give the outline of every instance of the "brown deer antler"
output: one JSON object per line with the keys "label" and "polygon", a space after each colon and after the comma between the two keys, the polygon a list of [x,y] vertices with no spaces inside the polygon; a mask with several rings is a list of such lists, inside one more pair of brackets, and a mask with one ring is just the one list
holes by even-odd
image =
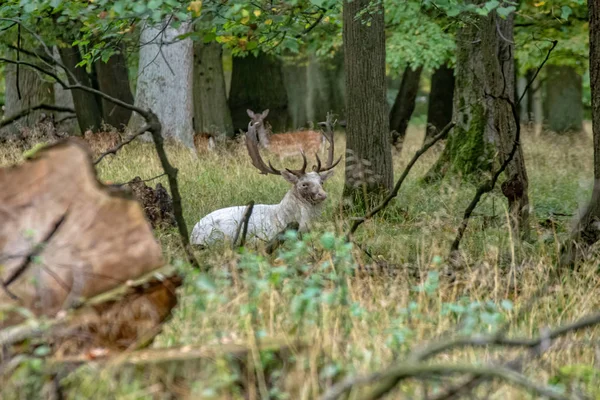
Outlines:
{"label": "brown deer antler", "polygon": [[246,133],[246,146],[251,159],[254,166],[259,170],[261,174],[267,175],[268,174],[281,175],[281,171],[276,169],[271,165],[270,160],[268,165],[264,162],[260,155],[258,147],[258,139],[256,130],[256,126],[260,123],[255,123],[251,121],[248,126],[248,130]]}
{"label": "brown deer antler", "polygon": [[343,156],[340,156],[336,162],[333,162],[334,154],[334,137],[333,130],[335,123],[336,125],[337,120],[333,121],[333,115],[328,112],[327,117],[325,122],[320,122],[319,125],[322,129],[321,130],[323,135],[329,143],[328,154],[327,162],[325,167],[321,167],[321,161],[318,155],[319,154],[315,154],[317,161],[317,165],[313,167],[313,171],[318,172],[324,172],[330,170],[336,166],[341,160]]}

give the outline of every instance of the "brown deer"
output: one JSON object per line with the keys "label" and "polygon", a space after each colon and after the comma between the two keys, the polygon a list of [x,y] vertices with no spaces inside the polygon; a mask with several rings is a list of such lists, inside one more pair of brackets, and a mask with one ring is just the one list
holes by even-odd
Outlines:
{"label": "brown deer", "polygon": [[[327,196],[322,186],[325,181],[333,175],[333,169],[340,161],[342,157],[333,163],[334,155],[333,126],[329,115],[328,122],[319,124],[327,130],[323,134],[330,143],[325,167],[315,152],[317,164],[313,167],[313,171],[307,172],[307,160],[304,152],[300,152],[303,159],[303,166],[297,170],[286,169],[282,170],[275,169],[270,162],[265,163],[259,152],[259,136],[258,132],[264,122],[250,121],[246,135],[246,147],[254,166],[263,174],[279,175],[293,185],[283,198],[280,203],[269,205],[255,205],[247,225],[248,238],[256,238],[267,241],[271,240],[290,223],[298,223],[300,231],[306,231],[310,229],[311,222],[319,216]],[[214,211],[204,217],[194,226],[190,240],[192,244],[205,246],[226,238],[234,238],[245,213],[246,206],[234,206]]]}
{"label": "brown deer", "polygon": [[306,130],[277,134],[272,134],[270,127],[264,120],[268,116],[269,110],[268,108],[261,113],[257,114],[248,108],[247,113],[253,122],[258,126],[257,130],[259,145],[264,148],[268,149],[272,153],[276,155],[281,159],[291,156],[297,155],[300,150],[306,153],[318,153],[322,148],[325,142],[325,139],[320,132],[310,130]]}

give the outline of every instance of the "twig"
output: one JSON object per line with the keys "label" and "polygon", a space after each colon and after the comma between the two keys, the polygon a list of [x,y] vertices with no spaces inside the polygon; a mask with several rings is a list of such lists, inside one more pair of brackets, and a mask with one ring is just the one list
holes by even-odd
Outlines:
{"label": "twig", "polygon": [[397,196],[402,184],[410,171],[416,162],[420,157],[423,154],[438,141],[446,136],[451,129],[455,126],[455,122],[451,122],[429,141],[423,145],[421,149],[417,151],[409,163],[396,183],[391,193],[377,206],[370,211],[363,217],[356,219],[346,235],[346,241],[349,241],[351,236],[355,233],[359,226],[385,208],[391,201],[391,200]]}
{"label": "twig", "polygon": [[50,111],[63,112],[67,112],[76,113],[72,108],[53,105],[47,104],[40,104],[29,108],[24,109],[9,117],[3,120],[0,120],[0,128],[9,125],[17,120],[26,116],[33,111],[39,110],[41,109]]}
{"label": "twig", "polygon": [[[548,387],[540,385],[528,379],[523,375],[504,367],[479,366],[475,365],[413,364],[409,363],[393,367],[386,371],[373,374],[368,376],[345,380],[331,388],[320,400],[336,400],[356,386],[384,381],[384,385],[376,387],[361,398],[361,400],[374,400],[382,397],[394,388],[399,381],[409,378],[425,378],[434,375],[443,375],[470,374],[495,379],[499,379],[549,398],[562,400],[568,398]],[[393,381],[393,385],[387,383]]]}
{"label": "twig", "polygon": [[242,232],[242,238],[241,236],[240,246],[244,246],[246,238],[248,225],[253,209],[254,205],[254,201],[250,201],[246,208],[241,221],[237,228],[232,244],[232,249],[235,249],[236,244],[241,232]]}
{"label": "twig", "polygon": [[[146,179],[138,181],[140,182],[147,182],[152,181],[167,175],[166,173],[162,173],[162,174]],[[111,186],[120,187],[129,184],[133,182],[133,180],[131,180],[126,182],[117,184],[111,184]]]}
{"label": "twig", "polygon": [[123,141],[116,146],[108,150],[99,156],[96,160],[93,165],[97,165],[101,162],[103,158],[110,154],[116,154],[121,148],[130,143],[138,137],[143,134],[150,130],[150,125],[145,125],[136,132],[137,133],[132,134],[129,138]]}
{"label": "twig", "polygon": [[549,49],[545,58],[537,69],[532,78],[527,84],[523,92],[519,98],[516,105],[520,104],[520,103],[531,86],[544,65],[548,60],[552,52],[556,46],[558,42],[558,41],[553,39],[551,48]]}
{"label": "twig", "polygon": [[2,282],[3,288],[8,291],[8,287],[25,272],[28,267],[41,252],[42,252],[46,245],[56,233],[64,222],[69,212],[67,208],[67,211],[59,218],[51,229],[38,244],[35,245],[26,257],[24,261],[10,274],[6,280]]}

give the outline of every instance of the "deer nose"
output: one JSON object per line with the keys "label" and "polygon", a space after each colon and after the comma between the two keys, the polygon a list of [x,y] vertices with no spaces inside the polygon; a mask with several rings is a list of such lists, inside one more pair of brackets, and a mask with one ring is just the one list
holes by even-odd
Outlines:
{"label": "deer nose", "polygon": [[325,200],[327,197],[327,193],[325,192],[318,192],[317,195],[317,199],[321,200]]}

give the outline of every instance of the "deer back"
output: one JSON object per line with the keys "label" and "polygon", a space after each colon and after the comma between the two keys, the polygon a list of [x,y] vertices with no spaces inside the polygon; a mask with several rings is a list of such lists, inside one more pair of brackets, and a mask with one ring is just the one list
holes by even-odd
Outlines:
{"label": "deer back", "polygon": [[319,152],[322,147],[324,139],[321,133],[313,130],[307,130],[303,131],[300,131],[270,135],[269,151],[281,157],[285,157],[297,155],[301,150],[308,154],[313,154]]}

